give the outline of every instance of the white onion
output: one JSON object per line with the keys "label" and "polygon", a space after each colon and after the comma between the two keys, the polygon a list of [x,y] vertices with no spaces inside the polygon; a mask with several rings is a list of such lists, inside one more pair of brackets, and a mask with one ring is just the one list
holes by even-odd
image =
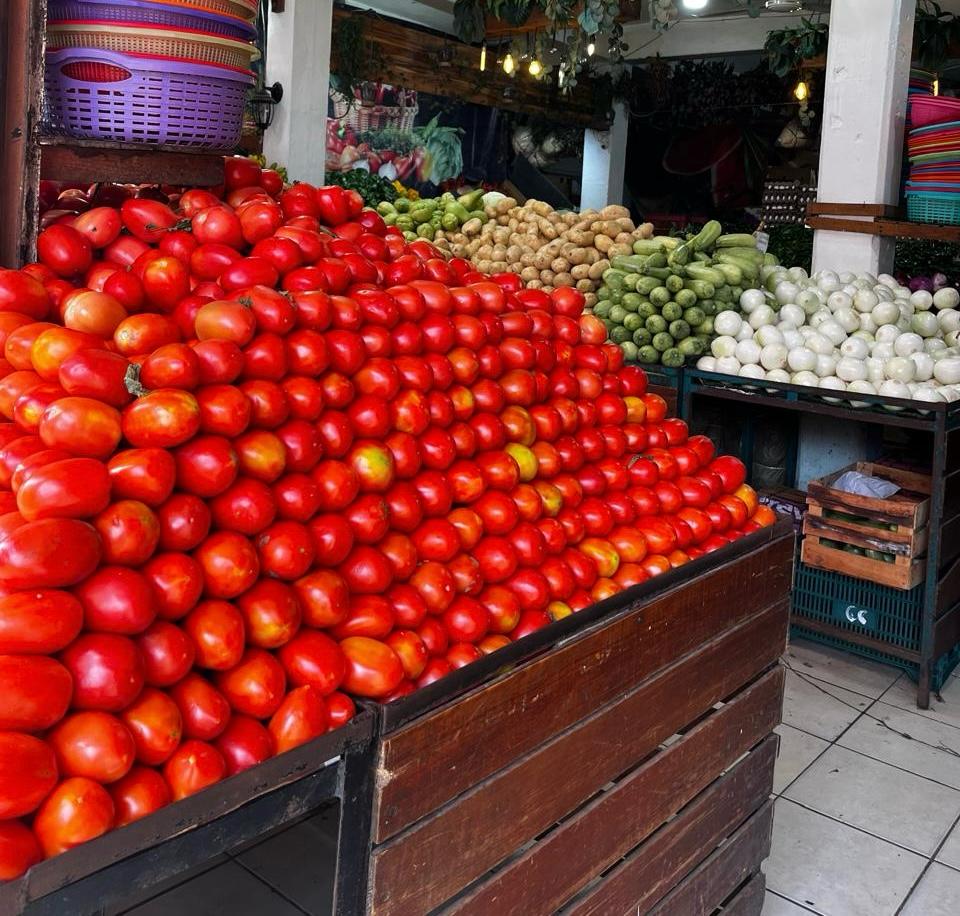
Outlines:
{"label": "white onion", "polygon": [[788,352],[787,363],[794,373],[803,371],[812,372],[816,364],[816,353],[812,350],[806,347],[797,347],[792,349]]}
{"label": "white onion", "polygon": [[796,305],[803,309],[805,313],[810,314],[823,306],[823,301],[815,289],[805,289],[798,293],[794,301]]}
{"label": "white onion", "polygon": [[941,330],[944,334],[960,330],[960,311],[953,308],[948,308],[941,311],[937,314],[937,319]]}
{"label": "white onion", "polygon": [[783,344],[783,335],[777,327],[772,325],[768,325],[759,328],[754,336],[757,341],[762,347],[771,344]]}
{"label": "white onion", "polygon": [[838,359],[832,352],[828,354],[818,354],[816,365],[813,371],[821,378],[833,375],[837,365]]}
{"label": "white onion", "polygon": [[931,293],[925,290],[917,290],[910,296],[910,303],[915,310],[922,311],[929,310],[933,304],[933,297]]}
{"label": "white onion", "polygon": [[820,379],[819,386],[821,388],[837,390],[841,391],[846,390],[846,382],[835,376],[828,376]]}
{"label": "white onion", "polygon": [[833,352],[834,348],[834,344],[825,336],[819,333],[816,333],[807,337],[806,343],[806,347],[818,354],[828,354]]}
{"label": "white onion", "polygon": [[745,322],[741,326],[740,330],[734,335],[736,340],[739,341],[748,340],[753,338],[754,330],[749,324]]}
{"label": "white onion", "polygon": [[930,354],[934,354],[947,349],[947,345],[944,340],[936,337],[924,339],[924,351]]}
{"label": "white onion", "polygon": [[739,341],[736,346],[734,356],[739,360],[742,365],[752,364],[756,365],[760,362],[761,349],[760,345],[751,338],[746,340]]}
{"label": "white onion", "polygon": [[712,372],[716,372],[716,361],[715,357],[708,355],[704,355],[696,363],[697,368],[703,371]]}
{"label": "white onion", "polygon": [[881,284],[892,289],[897,287],[899,284],[897,280],[891,275],[886,273],[881,273],[877,279],[879,284]]}
{"label": "white onion", "polygon": [[871,349],[871,356],[877,359],[884,360],[892,358],[896,355],[893,343],[886,341],[877,341]]}
{"label": "white onion", "polygon": [[939,309],[955,309],[960,303],[960,294],[955,288],[949,287],[944,287],[937,291],[933,296],[933,304]]}
{"label": "white onion", "polygon": [[900,331],[895,324],[885,324],[877,329],[875,333],[875,337],[878,342],[894,342],[900,335]]}
{"label": "white onion", "polygon": [[861,338],[857,337],[850,337],[840,345],[840,351],[842,356],[851,358],[860,361],[865,360],[869,354],[869,346],[867,342]]}
{"label": "white onion", "polygon": [[880,303],[887,302],[891,302],[895,299],[893,292],[888,288],[882,285],[874,287],[873,291]]}
{"label": "white onion", "polygon": [[833,320],[832,315],[829,311],[821,309],[809,316],[808,323],[809,327],[816,329],[825,322]]}
{"label": "white onion", "polygon": [[942,403],[946,400],[937,389],[930,387],[922,386],[912,393],[912,399],[932,403]]}
{"label": "white onion", "polygon": [[884,369],[887,379],[904,384],[914,380],[915,374],[915,364],[908,358],[896,356],[886,361]]}
{"label": "white onion", "polygon": [[760,352],[760,364],[767,370],[783,369],[787,365],[788,349],[782,344],[773,343],[763,346]]}
{"label": "white onion", "polygon": [[781,305],[795,302],[800,290],[796,283],[786,280],[777,284],[774,294],[776,299]]}
{"label": "white onion", "polygon": [[913,352],[908,358],[914,363],[915,368],[914,377],[917,381],[922,382],[928,381],[932,378],[935,362],[932,356],[925,352]]}
{"label": "white onion", "polygon": [[822,323],[818,329],[820,333],[835,346],[839,346],[847,337],[847,332],[836,320],[832,319]]}
{"label": "white onion", "polygon": [[791,377],[791,383],[795,385],[807,387],[819,387],[819,377],[810,371],[800,371],[794,373]]}
{"label": "white onion", "polygon": [[908,332],[900,335],[893,342],[894,351],[897,356],[906,357],[913,353],[923,349],[923,338],[917,333]]}
{"label": "white onion", "polygon": [[868,374],[866,361],[852,356],[844,356],[837,362],[836,369],[836,375],[845,382],[853,382],[858,380],[862,381],[867,379]]}
{"label": "white onion", "polygon": [[765,372],[759,365],[753,364],[746,364],[741,367],[739,371],[739,376],[757,379],[761,379],[765,378]]}
{"label": "white onion", "polygon": [[911,323],[912,331],[924,338],[931,337],[938,333],[939,327],[939,323],[935,314],[929,311],[916,313],[912,318]]}
{"label": "white onion", "polygon": [[909,399],[910,395],[910,391],[906,384],[898,380],[888,379],[879,386],[878,393],[883,396],[898,398]]}
{"label": "white onion", "polygon": [[841,272],[838,277],[840,283],[846,285],[851,283],[858,278],[855,273],[849,272]]}
{"label": "white onion", "polygon": [[949,357],[936,361],[933,373],[937,381],[944,385],[956,385],[960,384],[960,357]]}
{"label": "white onion", "polygon": [[789,303],[782,306],[779,312],[780,321],[789,321],[796,327],[803,325],[806,320],[806,313],[798,305]]}
{"label": "white onion", "polygon": [[741,365],[735,356],[725,356],[717,358],[715,370],[719,373],[731,375],[739,375]]}
{"label": "white onion", "polygon": [[853,302],[854,308],[859,312],[871,312],[874,307],[880,302],[879,297],[870,289],[861,289],[854,295]]}
{"label": "white onion", "polygon": [[814,278],[819,289],[828,293],[838,289],[840,285],[840,281],[836,273],[832,271],[822,271],[815,275]]}
{"label": "white onion", "polygon": [[873,384],[878,385],[885,380],[884,366],[885,360],[872,356],[866,360],[867,376],[867,380]]}
{"label": "white onion", "polygon": [[782,369],[774,369],[766,371],[766,380],[783,383],[790,383],[791,377],[789,373]]}
{"label": "white onion", "polygon": [[871,334],[877,330],[879,326],[878,324],[871,314],[864,314],[866,313],[860,315],[859,322],[860,320],[860,329]]}
{"label": "white onion", "polygon": [[879,325],[883,325],[892,324],[900,318],[900,311],[899,306],[892,302],[880,302],[870,313],[874,321]]}
{"label": "white onion", "polygon": [[751,313],[760,306],[766,303],[766,297],[763,291],[758,289],[747,289],[740,295],[740,307],[743,312],[747,314]]}
{"label": "white onion", "polygon": [[796,330],[783,331],[783,342],[786,347],[790,349],[803,345],[804,337]]}
{"label": "white onion", "polygon": [[840,289],[830,293],[827,300],[827,304],[830,309],[835,312],[841,309],[853,309],[853,300],[850,295]]}
{"label": "white onion", "polygon": [[741,316],[734,311],[730,310],[725,310],[718,313],[714,319],[714,331],[719,335],[735,336],[739,331],[743,323]]}
{"label": "white onion", "polygon": [[769,305],[763,304],[753,311],[748,318],[751,329],[756,330],[765,325],[772,324],[776,318],[776,314]]}
{"label": "white onion", "polygon": [[847,333],[852,333],[859,329],[861,324],[859,314],[852,309],[839,309],[834,314],[834,321]]}
{"label": "white onion", "polygon": [[727,335],[722,335],[715,338],[711,343],[711,353],[715,358],[729,357],[733,356],[736,348],[737,342],[734,337]]}

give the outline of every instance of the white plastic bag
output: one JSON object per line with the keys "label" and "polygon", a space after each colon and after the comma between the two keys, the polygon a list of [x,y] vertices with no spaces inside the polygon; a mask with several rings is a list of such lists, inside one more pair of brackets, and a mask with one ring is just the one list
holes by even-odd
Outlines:
{"label": "white plastic bag", "polygon": [[869,476],[857,471],[848,471],[843,474],[833,483],[832,488],[862,496],[880,498],[888,498],[900,490],[899,486],[887,480]]}

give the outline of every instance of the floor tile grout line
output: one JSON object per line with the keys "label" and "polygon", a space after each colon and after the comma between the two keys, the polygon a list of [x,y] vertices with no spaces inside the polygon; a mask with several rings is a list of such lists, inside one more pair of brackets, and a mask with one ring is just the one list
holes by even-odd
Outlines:
{"label": "floor tile grout line", "polygon": [[800,908],[806,913],[811,913],[815,916],[824,916],[819,911],[812,909],[808,906],[781,892],[775,891],[767,887],[766,889],[770,894],[788,902]]}
{"label": "floor tile grout line", "polygon": [[909,847],[904,844],[876,834],[865,828],[833,816],[794,799],[781,796],[781,800],[792,803],[805,810],[832,821],[837,824],[848,827],[860,833],[871,837],[898,849],[926,860],[930,860],[930,854]]}
{"label": "floor tile grout line", "polygon": [[[884,695],[901,679],[898,677],[889,685],[881,690],[880,694],[876,696],[857,690],[845,685],[835,683],[824,678],[801,669],[796,666],[783,655],[781,661],[786,669],[802,677],[815,680],[820,684],[824,684],[864,698],[874,702]],[[843,702],[837,696],[833,698]]]}
{"label": "floor tile grout line", "polygon": [[905,773],[930,782],[934,784],[954,791],[960,793],[960,786],[945,783],[933,778],[906,768],[862,751],[839,743],[830,745],[849,752],[857,754],[873,761],[890,767],[901,772]]}
{"label": "floor tile grout line", "polygon": [[[776,797],[783,797],[784,793],[800,779],[833,745],[827,742],[827,746],[821,749],[810,763],[805,767],[778,793],[776,793]],[[825,741],[828,739],[819,739]]]}
{"label": "floor tile grout line", "polygon": [[253,877],[296,909],[305,916],[310,916],[309,912],[293,900],[266,878],[254,870],[238,859],[232,857],[232,861]]}
{"label": "floor tile grout line", "polygon": [[960,822],[960,816],[959,814],[930,857],[921,872],[896,911],[894,916],[899,916],[912,895],[928,872],[935,861],[936,857]]}

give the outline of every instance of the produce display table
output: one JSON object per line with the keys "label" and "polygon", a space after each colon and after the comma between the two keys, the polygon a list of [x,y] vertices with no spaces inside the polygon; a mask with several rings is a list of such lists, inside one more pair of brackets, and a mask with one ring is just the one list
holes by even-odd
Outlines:
{"label": "produce display table", "polygon": [[782,523],[629,591],[627,604],[617,595],[385,708],[376,762],[368,909],[375,916],[421,913],[709,913],[726,902],[725,912],[760,913],[763,885],[760,864],[768,852],[771,823],[770,793],[777,743],[772,731],[780,720],[784,674],[776,663],[785,646],[794,545],[792,526]]}
{"label": "produce display table", "polygon": [[[342,914],[358,913],[362,905],[357,896],[363,880],[350,864],[363,861],[369,818],[369,780],[376,714],[365,709],[343,727],[142,819],[33,867],[23,878],[0,884],[0,914],[26,914],[30,916],[83,916],[121,909],[136,895],[185,873],[234,848],[301,818],[335,799],[341,806],[338,847],[343,866],[337,871],[335,912]],[[322,867],[306,850],[304,867]],[[336,863],[326,863],[332,872]]]}
{"label": "produce display table", "polygon": [[[910,591],[893,588],[798,563],[793,599],[793,626],[804,636],[906,668],[918,681],[917,704],[928,709],[931,691],[937,691],[960,659],[960,402],[923,405],[921,410],[916,401],[832,391],[828,400],[816,389],[766,381],[759,387],[756,382],[687,367],[683,372],[680,414],[690,423],[694,397],[839,419],[848,422],[905,430],[914,456],[919,458],[931,475],[932,486],[929,523],[929,541],[924,562],[924,580]],[[740,457],[751,467],[750,431],[744,430]]]}

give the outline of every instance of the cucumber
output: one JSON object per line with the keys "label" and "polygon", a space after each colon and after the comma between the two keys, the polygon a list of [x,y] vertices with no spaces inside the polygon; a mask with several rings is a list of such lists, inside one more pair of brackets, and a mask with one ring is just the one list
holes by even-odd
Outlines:
{"label": "cucumber", "polygon": [[657,314],[656,308],[648,301],[641,304],[636,313],[644,320],[652,315]]}
{"label": "cucumber", "polygon": [[653,315],[645,320],[645,328],[653,335],[665,332],[667,328],[667,321],[660,315]]}
{"label": "cucumber", "polygon": [[619,255],[611,259],[611,267],[626,273],[641,273],[649,258],[635,255],[630,256],[626,255]]}
{"label": "cucumber", "polygon": [[679,348],[671,347],[664,351],[661,355],[661,361],[664,366],[678,368],[684,364],[685,358],[684,353]]}
{"label": "cucumber", "polygon": [[676,302],[669,302],[662,307],[661,312],[663,318],[669,322],[677,320],[681,318],[683,313],[682,307]]}
{"label": "cucumber", "polygon": [[683,289],[675,293],[674,298],[675,302],[684,310],[689,309],[696,305],[697,301],[697,295],[691,290],[687,289]]}
{"label": "cucumber", "polygon": [[699,357],[706,351],[706,345],[702,340],[695,336],[689,336],[682,340],[678,344],[678,348],[681,354],[685,357]]}
{"label": "cucumber", "polygon": [[649,345],[652,339],[652,334],[645,328],[640,328],[633,332],[633,342],[639,347]]}
{"label": "cucumber", "polygon": [[617,324],[621,324],[624,318],[628,313],[626,309],[624,309],[622,305],[614,305],[610,310],[609,319]]}
{"label": "cucumber", "polygon": [[650,294],[656,288],[661,285],[659,280],[656,278],[648,276],[643,276],[638,279],[636,288],[636,292],[645,296]]}
{"label": "cucumber", "polygon": [[684,287],[689,290],[693,291],[696,295],[698,299],[710,299],[714,298],[715,292],[715,285],[705,280],[700,280],[694,279],[684,281]]}
{"label": "cucumber", "polygon": [[653,346],[648,344],[640,347],[638,355],[638,360],[643,363],[654,364],[659,363],[660,357],[660,353]]}
{"label": "cucumber", "polygon": [[619,345],[624,355],[625,361],[630,362],[636,361],[639,353],[639,349],[636,344],[631,341],[625,341]]}
{"label": "cucumber", "polygon": [[699,233],[691,240],[692,251],[703,251],[713,248],[715,244],[722,234],[722,226],[717,220],[709,220],[703,227]]}
{"label": "cucumber", "polygon": [[666,332],[661,332],[654,335],[652,342],[653,347],[661,353],[674,347],[674,341],[671,335]]}
{"label": "cucumber", "polygon": [[641,296],[634,292],[624,294],[621,306],[629,312],[637,312],[640,306],[644,300]]}
{"label": "cucumber", "polygon": [[661,307],[671,300],[670,290],[665,287],[658,287],[650,292],[649,299],[652,305],[656,307]]}
{"label": "cucumber", "polygon": [[610,317],[608,316],[613,306],[608,300],[599,300],[593,308],[593,314],[602,319]]}
{"label": "cucumber", "polygon": [[722,285],[727,282],[724,274],[718,269],[700,264],[689,264],[685,271],[687,277],[692,280],[700,280],[708,282],[715,286]]}
{"label": "cucumber", "polygon": [[646,256],[665,252],[665,247],[661,240],[655,239],[642,239],[634,241],[632,247],[635,255]]}
{"label": "cucumber", "polygon": [[667,279],[664,285],[670,293],[676,293],[684,288],[684,282],[683,278],[677,275],[673,275]]}
{"label": "cucumber", "polygon": [[690,325],[682,319],[677,319],[670,322],[668,329],[670,335],[677,341],[681,341],[690,336],[691,330]]}
{"label": "cucumber", "polygon": [[721,235],[715,240],[715,248],[752,248],[756,249],[756,238],[751,234],[737,233]]}
{"label": "cucumber", "polygon": [[631,334],[640,328],[643,327],[645,319],[634,313],[628,313],[623,320],[623,327],[628,330]]}
{"label": "cucumber", "polygon": [[609,333],[609,339],[613,342],[619,344],[633,339],[631,333],[625,326],[614,326]]}
{"label": "cucumber", "polygon": [[696,306],[686,308],[683,314],[683,320],[687,322],[691,327],[696,327],[705,321],[706,315],[702,308]]}

